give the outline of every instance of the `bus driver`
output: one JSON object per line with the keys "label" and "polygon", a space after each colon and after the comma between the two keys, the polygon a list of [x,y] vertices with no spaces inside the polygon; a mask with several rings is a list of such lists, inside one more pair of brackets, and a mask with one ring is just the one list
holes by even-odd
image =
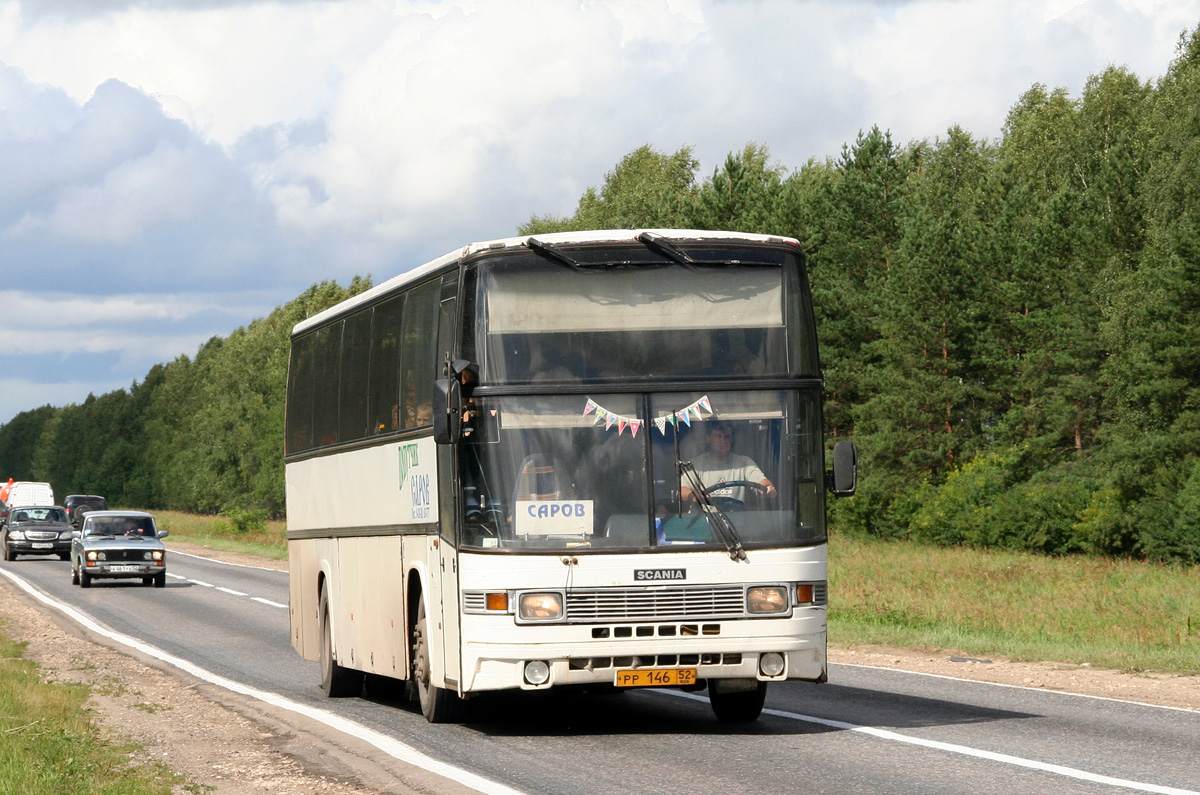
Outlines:
{"label": "bus driver", "polygon": [[[733,440],[733,429],[724,421],[716,420],[705,424],[708,450],[693,459],[692,464],[706,488],[733,481],[747,481],[761,484],[763,489],[762,495],[773,498],[777,492],[773,484],[750,457],[732,452]],[[730,499],[745,503],[747,487],[741,486],[724,487],[709,492],[710,497]],[[686,486],[681,486],[681,496],[683,500],[697,500],[695,492]]]}

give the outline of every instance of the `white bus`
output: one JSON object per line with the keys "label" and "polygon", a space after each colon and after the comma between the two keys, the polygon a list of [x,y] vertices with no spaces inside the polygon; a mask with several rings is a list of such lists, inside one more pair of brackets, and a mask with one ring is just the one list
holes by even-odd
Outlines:
{"label": "white bus", "polygon": [[405,681],[429,722],[455,721],[464,698],[505,689],[669,687],[706,691],[719,720],[750,721],[759,717],[769,681],[826,680],[827,561],[825,491],[854,493],[857,453],[851,442],[838,442],[832,472],[824,472],[821,372],[803,256],[796,240],[761,235],[675,230],[556,233],[470,245],[405,273],[296,325],[292,337],[286,421],[286,472],[292,644],[303,658],[320,661],[324,691],[330,696],[358,695],[367,675]]}

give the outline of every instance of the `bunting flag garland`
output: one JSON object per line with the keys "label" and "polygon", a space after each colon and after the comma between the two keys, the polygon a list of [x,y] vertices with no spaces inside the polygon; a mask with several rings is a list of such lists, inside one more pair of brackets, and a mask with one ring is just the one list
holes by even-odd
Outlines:
{"label": "bunting flag garland", "polygon": [[583,416],[594,415],[592,424],[595,425],[602,421],[605,423],[605,430],[609,430],[616,424],[620,436],[627,427],[631,431],[631,435],[635,438],[643,424],[642,420],[613,413],[588,398],[583,412]]}
{"label": "bunting flag garland", "polygon": [[[628,428],[635,439],[644,421],[637,418],[620,415],[609,411],[588,397],[583,412],[584,416],[593,415],[592,426],[604,421],[606,432],[616,425],[619,436]],[[662,434],[666,436],[666,426],[681,421],[690,427],[693,421],[704,421],[707,415],[711,416],[715,414],[707,395],[700,398],[692,404],[680,410],[653,420],[654,424]]]}
{"label": "bunting flag garland", "polygon": [[703,396],[692,404],[674,413],[653,419],[654,424],[663,435],[667,433],[666,428],[668,423],[673,424],[680,420],[690,427],[693,417],[698,421],[704,421],[706,412],[709,416],[715,414],[712,408],[708,396]]}

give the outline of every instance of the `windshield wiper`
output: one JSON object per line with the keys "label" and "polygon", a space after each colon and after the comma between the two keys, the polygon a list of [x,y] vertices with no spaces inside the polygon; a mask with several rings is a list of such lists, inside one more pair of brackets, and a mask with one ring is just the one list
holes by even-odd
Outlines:
{"label": "windshield wiper", "polygon": [[666,256],[678,264],[683,266],[689,270],[695,270],[695,261],[685,252],[666,238],[653,232],[643,231],[637,235],[637,240],[653,250]]}
{"label": "windshield wiper", "polygon": [[533,237],[528,237],[525,244],[530,250],[542,257],[558,264],[563,265],[579,272],[587,272],[580,263],[566,254],[557,247],[551,244],[543,242]]}
{"label": "windshield wiper", "polygon": [[739,534],[731,519],[718,507],[704,491],[704,485],[692,463],[678,461],[679,471],[687,477],[696,499],[700,502],[709,521],[726,547],[732,560],[737,561],[746,561],[746,554]]}

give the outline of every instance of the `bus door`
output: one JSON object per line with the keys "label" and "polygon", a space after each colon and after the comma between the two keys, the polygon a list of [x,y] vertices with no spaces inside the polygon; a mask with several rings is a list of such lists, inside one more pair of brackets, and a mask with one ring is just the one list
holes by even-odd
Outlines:
{"label": "bus door", "polygon": [[[460,648],[460,606],[458,572],[457,533],[458,513],[455,482],[456,450],[454,446],[438,446],[438,475],[439,533],[436,577],[440,580],[441,631],[445,676],[453,690],[458,690],[461,677]],[[457,270],[443,277],[438,326],[438,369],[454,349],[454,334],[456,323],[456,302],[458,275]]]}

